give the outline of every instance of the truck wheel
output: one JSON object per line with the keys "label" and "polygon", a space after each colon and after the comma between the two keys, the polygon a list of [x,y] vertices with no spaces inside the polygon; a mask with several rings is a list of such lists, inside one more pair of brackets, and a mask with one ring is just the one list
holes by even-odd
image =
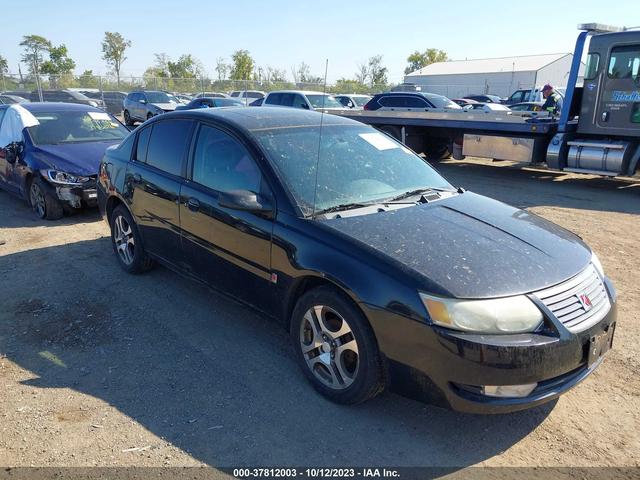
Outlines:
{"label": "truck wheel", "polygon": [[451,157],[451,152],[449,143],[433,143],[431,144],[426,144],[424,147],[424,153],[427,159],[431,161],[437,161]]}

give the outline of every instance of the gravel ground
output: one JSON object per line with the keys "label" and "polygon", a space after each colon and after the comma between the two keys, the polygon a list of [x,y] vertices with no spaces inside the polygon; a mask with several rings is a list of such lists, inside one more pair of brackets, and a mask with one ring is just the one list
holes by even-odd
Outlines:
{"label": "gravel ground", "polygon": [[113,256],[106,226],[93,210],[56,222],[37,222],[22,202],[0,191],[0,466],[176,466],[305,465],[472,466],[640,466],[640,354],[637,312],[640,308],[640,183],[561,174],[540,170],[514,170],[505,163],[446,161],[439,168],[455,184],[531,210],[581,235],[597,252],[619,292],[619,319],[614,348],[593,376],[555,402],[530,411],[500,416],[476,416],[454,413],[387,393],[360,407],[332,405],[315,394],[303,378],[289,351],[287,334],[252,311],[162,267],[142,276],[128,276],[119,269]]}

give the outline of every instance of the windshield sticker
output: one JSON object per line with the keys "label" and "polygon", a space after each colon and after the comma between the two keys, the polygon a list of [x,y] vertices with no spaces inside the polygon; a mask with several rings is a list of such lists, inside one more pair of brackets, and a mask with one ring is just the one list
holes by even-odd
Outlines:
{"label": "windshield sticker", "polygon": [[111,119],[107,113],[105,112],[97,112],[89,111],[88,114],[93,120],[102,120],[111,121]]}
{"label": "windshield sticker", "polygon": [[375,132],[373,133],[367,133],[359,134],[359,138],[360,137],[378,150],[382,151],[392,149],[399,148],[401,147],[383,134]]}

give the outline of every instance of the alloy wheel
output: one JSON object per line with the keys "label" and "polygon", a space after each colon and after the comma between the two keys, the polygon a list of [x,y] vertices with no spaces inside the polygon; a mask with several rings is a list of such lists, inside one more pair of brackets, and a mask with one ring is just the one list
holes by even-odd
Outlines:
{"label": "alloy wheel", "polygon": [[118,215],[114,221],[114,242],[116,246],[116,249],[122,261],[127,265],[131,265],[134,261],[135,249],[135,242],[131,225],[124,216]]}
{"label": "alloy wheel", "polygon": [[302,353],[308,367],[315,377],[325,385],[333,389],[340,390],[348,388],[355,380],[358,372],[359,362],[358,344],[349,324],[338,312],[327,306],[317,305],[310,308],[305,314],[301,323],[299,336]]}
{"label": "alloy wheel", "polygon": [[32,208],[37,215],[41,218],[45,218],[46,208],[46,204],[44,194],[41,189],[39,185],[34,181],[30,187],[30,201]]}

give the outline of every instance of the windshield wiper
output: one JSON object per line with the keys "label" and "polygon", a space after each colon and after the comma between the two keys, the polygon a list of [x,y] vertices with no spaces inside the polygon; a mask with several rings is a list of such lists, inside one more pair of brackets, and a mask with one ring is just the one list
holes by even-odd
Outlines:
{"label": "windshield wiper", "polygon": [[314,215],[321,215],[323,214],[359,208],[367,207],[376,204],[374,203],[364,203],[352,202],[350,203],[346,203],[337,205],[320,210],[314,212]]}
{"label": "windshield wiper", "polygon": [[404,192],[404,193],[394,197],[381,203],[391,203],[409,198],[415,196],[423,194],[430,192],[446,192],[455,193],[455,190],[448,189],[436,187],[425,187],[427,188],[422,188],[410,191]]}

